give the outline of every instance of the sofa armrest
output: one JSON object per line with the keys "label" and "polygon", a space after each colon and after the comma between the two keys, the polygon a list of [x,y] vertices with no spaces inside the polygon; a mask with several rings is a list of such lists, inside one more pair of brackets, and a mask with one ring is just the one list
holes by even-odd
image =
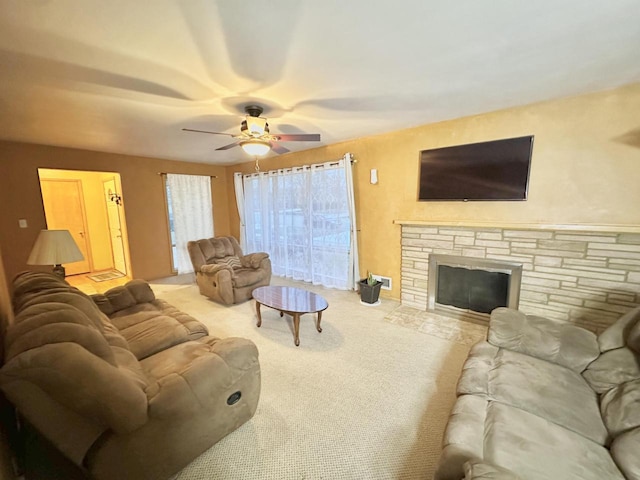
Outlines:
{"label": "sofa armrest", "polygon": [[182,416],[191,416],[203,409],[220,409],[228,407],[227,399],[239,390],[242,403],[255,411],[260,391],[260,373],[257,347],[248,339],[232,337],[223,339],[212,337],[205,337],[199,340],[180,344],[142,361],[142,365],[151,377],[156,377],[156,385],[151,387],[147,391],[150,418],[170,419]]}
{"label": "sofa armrest", "polygon": [[470,460],[464,464],[464,469],[465,475],[464,480],[522,480],[519,476],[509,470],[475,460]]}
{"label": "sofa armrest", "polygon": [[492,311],[488,336],[488,341],[495,346],[518,352],[564,366],[579,373],[583,371],[589,364],[600,355],[596,334],[574,325],[531,315],[525,315],[522,311],[501,307]]}
{"label": "sofa armrest", "polygon": [[130,370],[113,365],[95,355],[79,344],[70,342],[48,344],[28,350],[12,358],[0,371],[0,385],[9,400],[19,409],[25,400],[24,396],[32,393],[34,387],[42,391],[52,399],[77,414],[99,425],[108,427],[119,433],[129,433],[147,422],[147,401],[144,380],[131,374]]}
{"label": "sofa armrest", "polygon": [[225,264],[205,264],[200,268],[200,272],[204,274],[213,275],[220,271],[227,270],[233,275],[233,269],[229,266]]}
{"label": "sofa armrest", "polygon": [[259,268],[262,261],[265,259],[269,258],[268,253],[262,252],[257,252],[242,256],[240,259],[243,267],[248,268]]}

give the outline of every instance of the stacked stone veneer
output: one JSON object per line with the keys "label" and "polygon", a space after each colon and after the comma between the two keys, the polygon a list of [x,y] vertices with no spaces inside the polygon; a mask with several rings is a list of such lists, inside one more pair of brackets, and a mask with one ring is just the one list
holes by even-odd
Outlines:
{"label": "stacked stone veneer", "polygon": [[640,304],[640,234],[537,229],[529,230],[494,228],[402,225],[401,304],[426,310],[429,275],[428,259],[431,253],[446,254],[522,263],[523,271],[519,309],[529,314],[534,314],[575,323],[597,332],[601,331],[630,309]]}

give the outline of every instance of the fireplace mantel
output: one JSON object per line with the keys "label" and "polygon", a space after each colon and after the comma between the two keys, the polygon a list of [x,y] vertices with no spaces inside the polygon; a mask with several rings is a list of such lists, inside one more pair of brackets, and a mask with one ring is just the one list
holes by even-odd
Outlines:
{"label": "fireplace mantel", "polygon": [[457,227],[510,229],[519,230],[548,230],[571,231],[598,232],[627,233],[640,233],[640,225],[618,224],[558,224],[536,223],[496,222],[466,221],[448,221],[426,220],[403,220],[397,219],[392,222],[397,225],[410,226],[430,226]]}

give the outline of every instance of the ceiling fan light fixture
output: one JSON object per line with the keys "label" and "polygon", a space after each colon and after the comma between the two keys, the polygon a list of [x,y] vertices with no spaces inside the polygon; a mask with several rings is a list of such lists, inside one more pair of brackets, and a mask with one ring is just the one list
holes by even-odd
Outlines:
{"label": "ceiling fan light fixture", "polygon": [[267,141],[256,139],[252,139],[240,142],[240,145],[245,152],[250,155],[255,156],[261,156],[267,154],[271,149],[271,144]]}

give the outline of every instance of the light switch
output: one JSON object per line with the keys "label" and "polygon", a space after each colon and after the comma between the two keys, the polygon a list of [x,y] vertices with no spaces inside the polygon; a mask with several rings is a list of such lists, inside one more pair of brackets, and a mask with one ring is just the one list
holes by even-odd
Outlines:
{"label": "light switch", "polygon": [[378,180],[377,169],[371,169],[370,174],[370,183],[373,184],[377,184],[378,182]]}
{"label": "light switch", "polygon": [[19,219],[19,227],[22,228],[27,228],[28,226],[27,220],[25,219]]}

